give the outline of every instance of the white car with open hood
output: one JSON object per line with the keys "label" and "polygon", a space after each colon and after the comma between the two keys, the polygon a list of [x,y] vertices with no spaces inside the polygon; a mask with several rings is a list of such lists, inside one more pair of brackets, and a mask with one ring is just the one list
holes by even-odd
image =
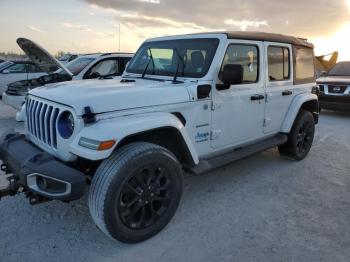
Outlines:
{"label": "white car with open hood", "polygon": [[[64,65],[52,56],[45,50],[37,44],[30,40],[22,38],[18,38],[17,42],[20,47],[35,64],[37,67],[46,72],[44,76],[37,78],[9,83],[7,90],[3,94],[3,102],[20,111],[25,101],[25,98],[29,90],[45,85],[60,82],[76,80],[85,80],[103,77],[103,78],[119,76],[123,73],[126,65],[134,54],[127,53],[114,53],[92,54],[80,56],[67,64]],[[17,120],[22,121],[24,120],[24,109],[21,114],[17,114]]]}
{"label": "white car with open hood", "polygon": [[9,132],[0,139],[0,158],[3,162],[2,170],[12,175],[9,186],[0,191],[0,196],[13,195],[23,191],[34,205],[49,200],[71,201],[82,197],[87,186],[87,180],[92,181],[89,193],[89,209],[95,224],[108,236],[124,242],[133,243],[145,240],[155,235],[167,225],[175,213],[181,199],[183,183],[183,170],[196,174],[201,174],[223,166],[252,154],[277,146],[280,154],[296,160],[303,160],[310,151],[318,118],[318,97],[310,91],[315,85],[315,75],[313,45],[302,39],[274,34],[251,32],[223,32],[175,36],[151,39],[144,42],[130,62],[122,78],[67,82],[43,86],[30,91],[27,100],[26,114],[27,118],[25,135]]}
{"label": "white car with open hood", "polygon": [[46,75],[47,73],[36,66],[33,62],[29,61],[16,61],[14,62],[5,62],[0,65],[0,96],[6,91],[8,84],[12,83],[16,81],[24,80],[28,80]]}

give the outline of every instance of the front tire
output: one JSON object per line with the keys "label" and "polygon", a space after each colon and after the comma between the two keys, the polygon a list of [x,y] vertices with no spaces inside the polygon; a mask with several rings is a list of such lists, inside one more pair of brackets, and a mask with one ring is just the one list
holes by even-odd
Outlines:
{"label": "front tire", "polygon": [[297,160],[301,160],[305,158],[309,152],[311,148],[313,142],[315,129],[315,123],[313,115],[308,111],[304,110],[300,110],[300,111],[297,117],[290,133],[288,136],[288,142],[278,147],[281,155]]}
{"label": "front tire", "polygon": [[123,147],[102,163],[96,172],[93,178],[89,196],[89,207],[92,218],[98,227],[107,235],[122,242],[129,243],[133,243],[140,242],[152,237],[164,228],[168,224],[175,213],[181,199],[183,179],[181,166],[174,155],[166,149],[154,144],[142,142],[136,142]]}

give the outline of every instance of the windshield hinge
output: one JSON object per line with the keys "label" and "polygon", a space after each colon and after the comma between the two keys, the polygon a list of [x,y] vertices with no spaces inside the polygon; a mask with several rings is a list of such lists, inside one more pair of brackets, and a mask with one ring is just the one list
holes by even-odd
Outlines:
{"label": "windshield hinge", "polygon": [[212,100],[211,109],[213,111],[214,111],[221,108],[222,103],[220,102],[216,102],[216,103],[213,101]]}
{"label": "windshield hinge", "polygon": [[92,112],[92,110],[90,106],[86,106],[88,107],[84,107],[83,116],[82,114],[82,119],[83,119],[85,124],[90,124],[96,122],[96,114]]}

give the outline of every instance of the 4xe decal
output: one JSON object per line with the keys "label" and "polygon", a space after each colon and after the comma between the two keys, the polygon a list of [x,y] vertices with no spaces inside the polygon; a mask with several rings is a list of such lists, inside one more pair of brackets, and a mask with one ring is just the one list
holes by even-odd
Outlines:
{"label": "4xe decal", "polygon": [[209,140],[210,134],[209,132],[202,132],[204,133],[197,132],[196,136],[195,137],[195,142],[197,143],[204,142]]}

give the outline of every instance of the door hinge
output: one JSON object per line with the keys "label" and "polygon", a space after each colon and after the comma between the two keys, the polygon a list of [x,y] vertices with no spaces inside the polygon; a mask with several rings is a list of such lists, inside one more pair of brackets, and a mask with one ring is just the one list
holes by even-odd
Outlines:
{"label": "door hinge", "polygon": [[221,106],[222,103],[217,103],[219,102],[215,103],[212,101],[211,108],[212,111],[214,111],[222,107]]}
{"label": "door hinge", "polygon": [[221,130],[212,130],[210,136],[210,140],[214,140],[218,139],[221,135]]}
{"label": "door hinge", "polygon": [[269,118],[265,118],[263,122],[263,127],[266,127],[270,125],[271,123],[271,119]]}

